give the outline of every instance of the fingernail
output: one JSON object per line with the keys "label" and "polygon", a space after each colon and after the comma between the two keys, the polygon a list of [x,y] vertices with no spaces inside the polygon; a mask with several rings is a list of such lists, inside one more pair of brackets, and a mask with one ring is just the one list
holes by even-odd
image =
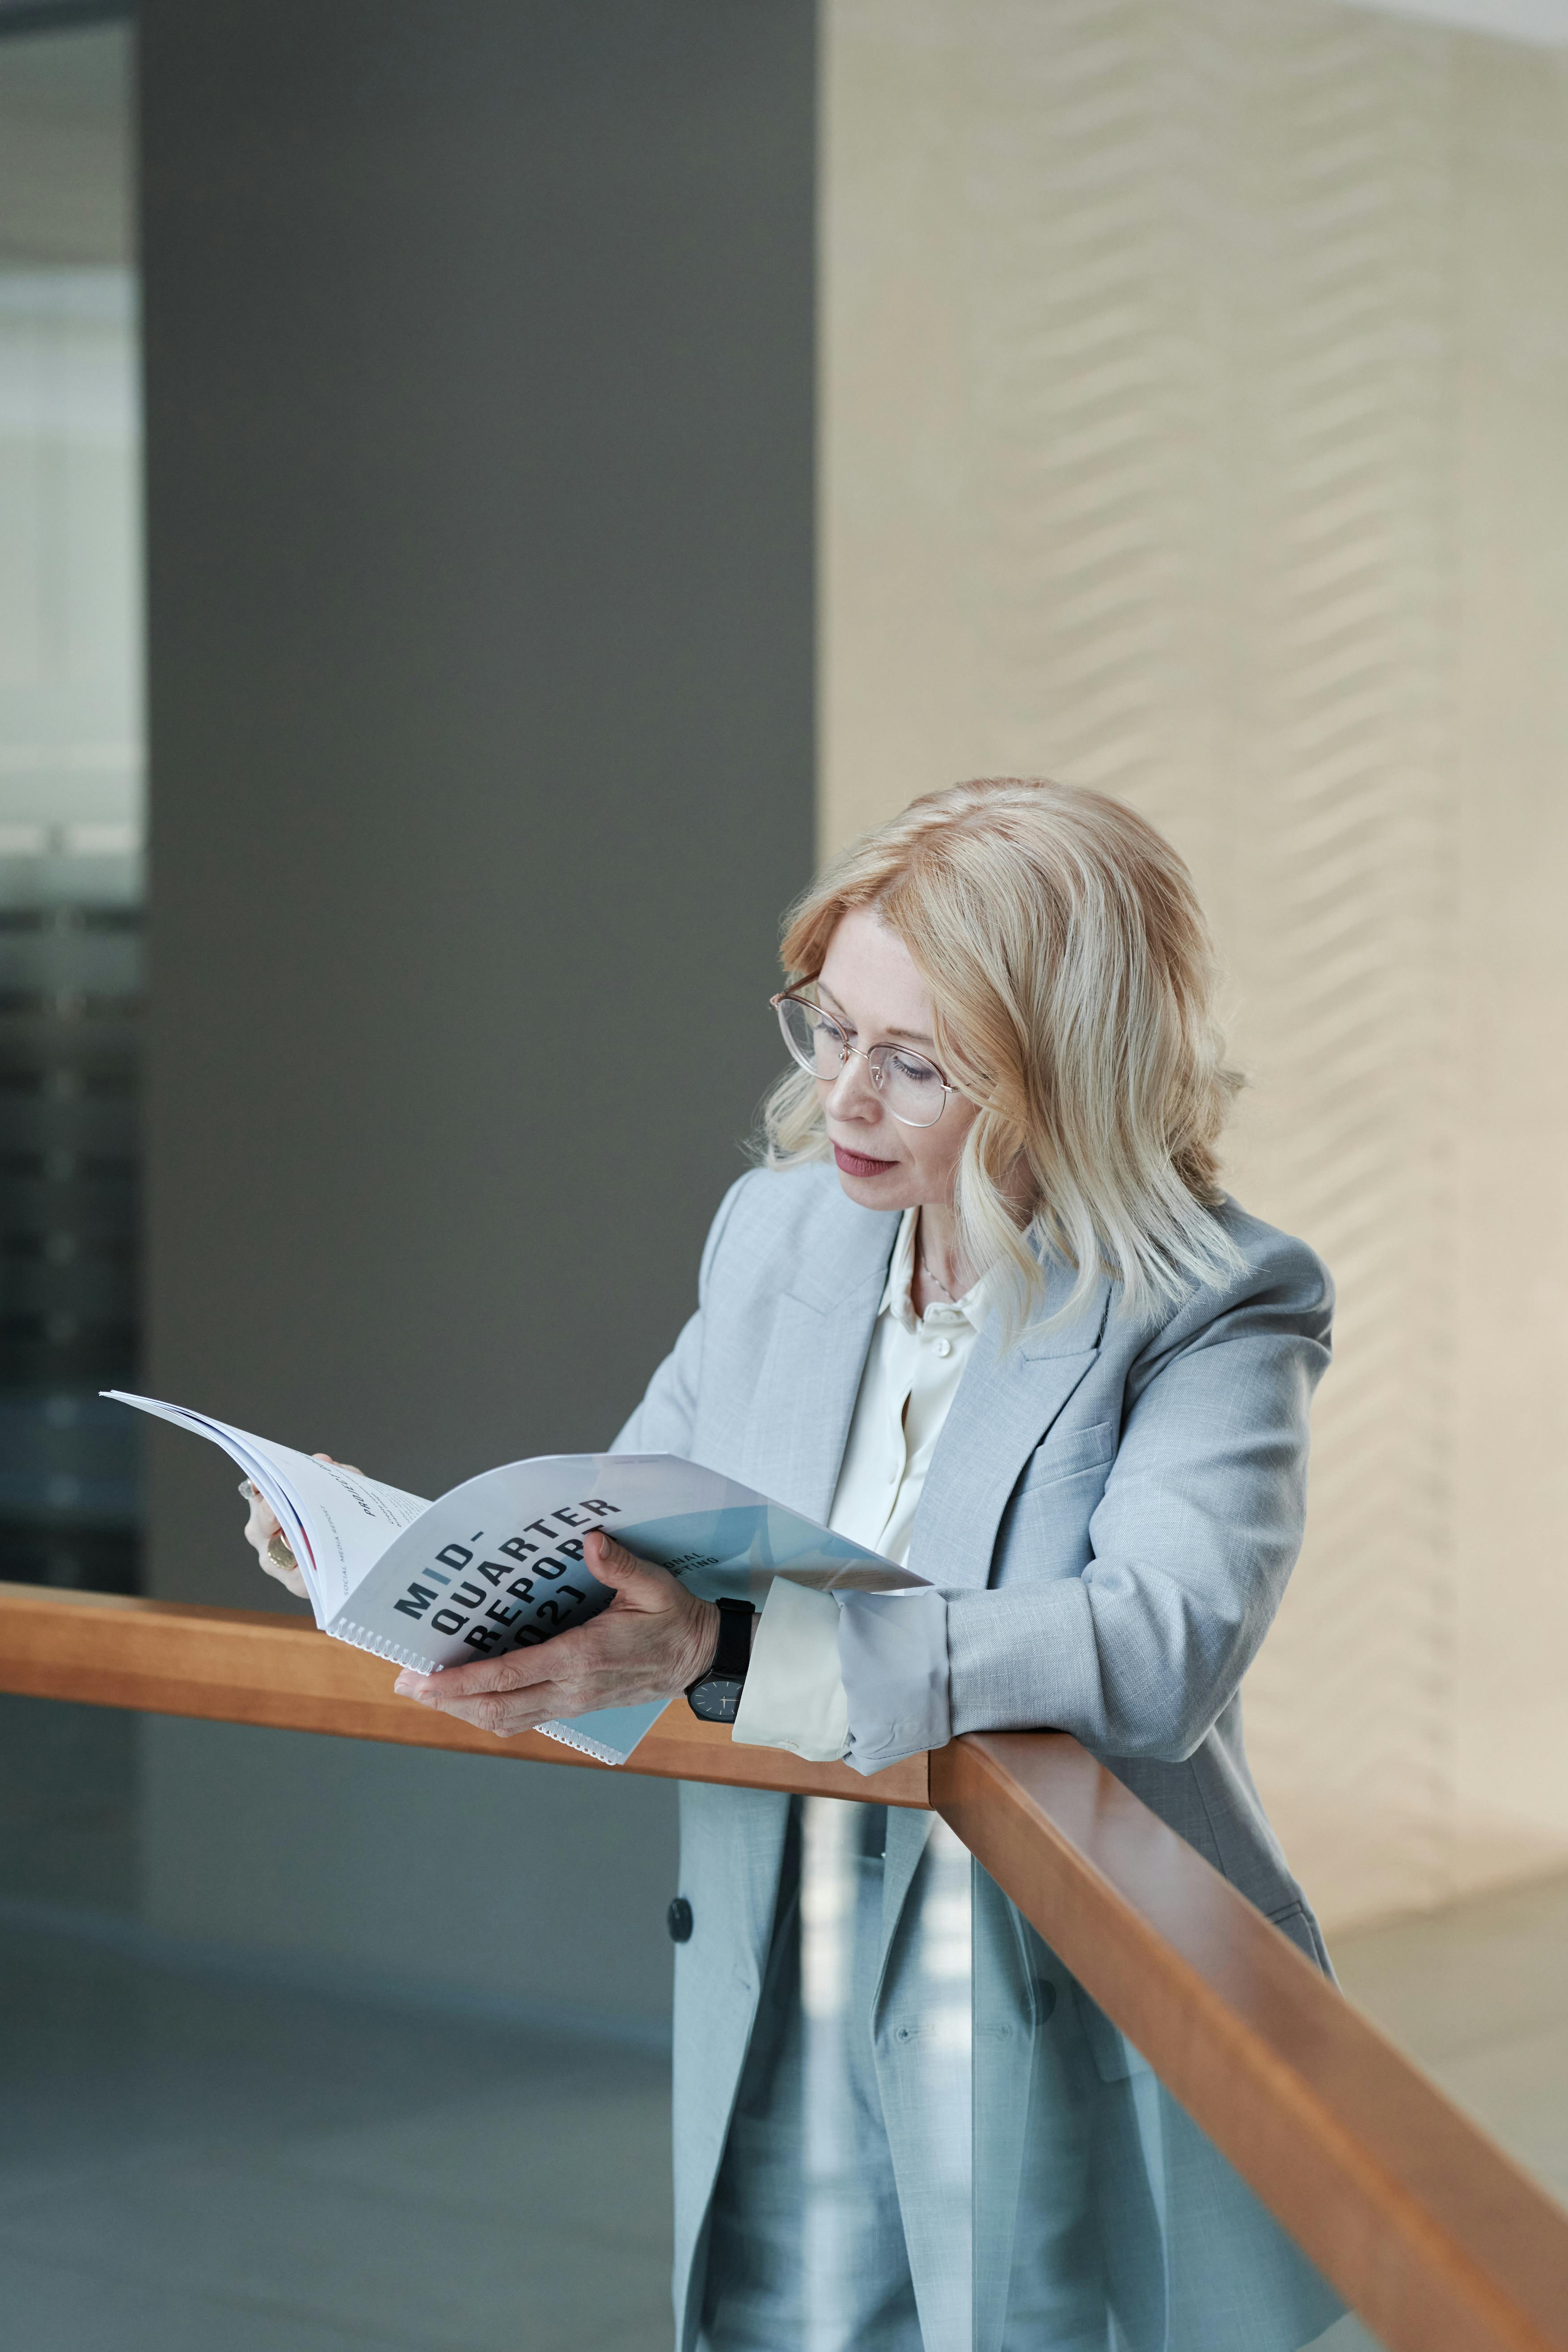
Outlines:
{"label": "fingernail", "polygon": [[399,1673],[394,1685],[395,1693],[405,1696],[411,1691],[418,1678],[413,1670],[405,1669]]}
{"label": "fingernail", "polygon": [[435,1707],[437,1703],[434,1692],[419,1691],[412,1694],[416,1703],[426,1706]]}

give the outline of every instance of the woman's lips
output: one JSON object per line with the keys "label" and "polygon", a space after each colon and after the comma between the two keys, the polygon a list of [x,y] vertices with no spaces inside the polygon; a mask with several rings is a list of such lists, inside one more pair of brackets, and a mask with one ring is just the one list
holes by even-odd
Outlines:
{"label": "woman's lips", "polygon": [[896,1161],[874,1158],[849,1150],[835,1142],[832,1147],[837,1166],[841,1172],[854,1177],[868,1178],[878,1176],[897,1165]]}

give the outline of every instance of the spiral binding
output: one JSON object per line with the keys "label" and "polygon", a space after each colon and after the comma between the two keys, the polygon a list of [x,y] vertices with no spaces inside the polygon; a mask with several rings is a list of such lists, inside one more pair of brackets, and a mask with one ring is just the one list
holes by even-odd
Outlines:
{"label": "spiral binding", "polygon": [[424,1656],[401,1644],[353,1622],[335,1620],[328,1630],[332,1636],[399,1665],[426,1674],[441,1671],[440,1667],[429,1665]]}
{"label": "spiral binding", "polygon": [[540,1723],[537,1727],[540,1732],[587,1755],[606,1765],[618,1766],[626,1761],[625,1753],[576,1730],[564,1722],[556,1720]]}

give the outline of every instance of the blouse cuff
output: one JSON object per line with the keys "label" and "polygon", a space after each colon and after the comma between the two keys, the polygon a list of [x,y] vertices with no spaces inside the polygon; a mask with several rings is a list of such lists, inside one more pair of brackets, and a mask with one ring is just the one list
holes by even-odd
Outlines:
{"label": "blouse cuff", "polygon": [[926,1589],[905,1593],[842,1592],[837,1596],[839,1663],[848,1722],[848,1763],[867,1775],[916,1753],[945,1746],[952,1736],[946,1598],[940,1591]]}
{"label": "blouse cuff", "polygon": [[847,1711],[839,1663],[839,1612],[832,1595],[778,1576],[773,1579],[754,1630],[749,1665],[731,1735],[734,1744],[781,1748],[807,1761],[840,1761],[847,1745]]}

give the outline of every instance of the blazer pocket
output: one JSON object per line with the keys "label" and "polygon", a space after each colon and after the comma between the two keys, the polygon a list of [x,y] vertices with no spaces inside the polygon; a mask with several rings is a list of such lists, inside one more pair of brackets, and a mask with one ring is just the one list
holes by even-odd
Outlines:
{"label": "blazer pocket", "polygon": [[1117,1423],[1109,1421],[1058,1435],[1048,1435],[1033,1454],[1016,1491],[1019,1498],[1070,1476],[1110,1464],[1118,1449],[1119,1430]]}

